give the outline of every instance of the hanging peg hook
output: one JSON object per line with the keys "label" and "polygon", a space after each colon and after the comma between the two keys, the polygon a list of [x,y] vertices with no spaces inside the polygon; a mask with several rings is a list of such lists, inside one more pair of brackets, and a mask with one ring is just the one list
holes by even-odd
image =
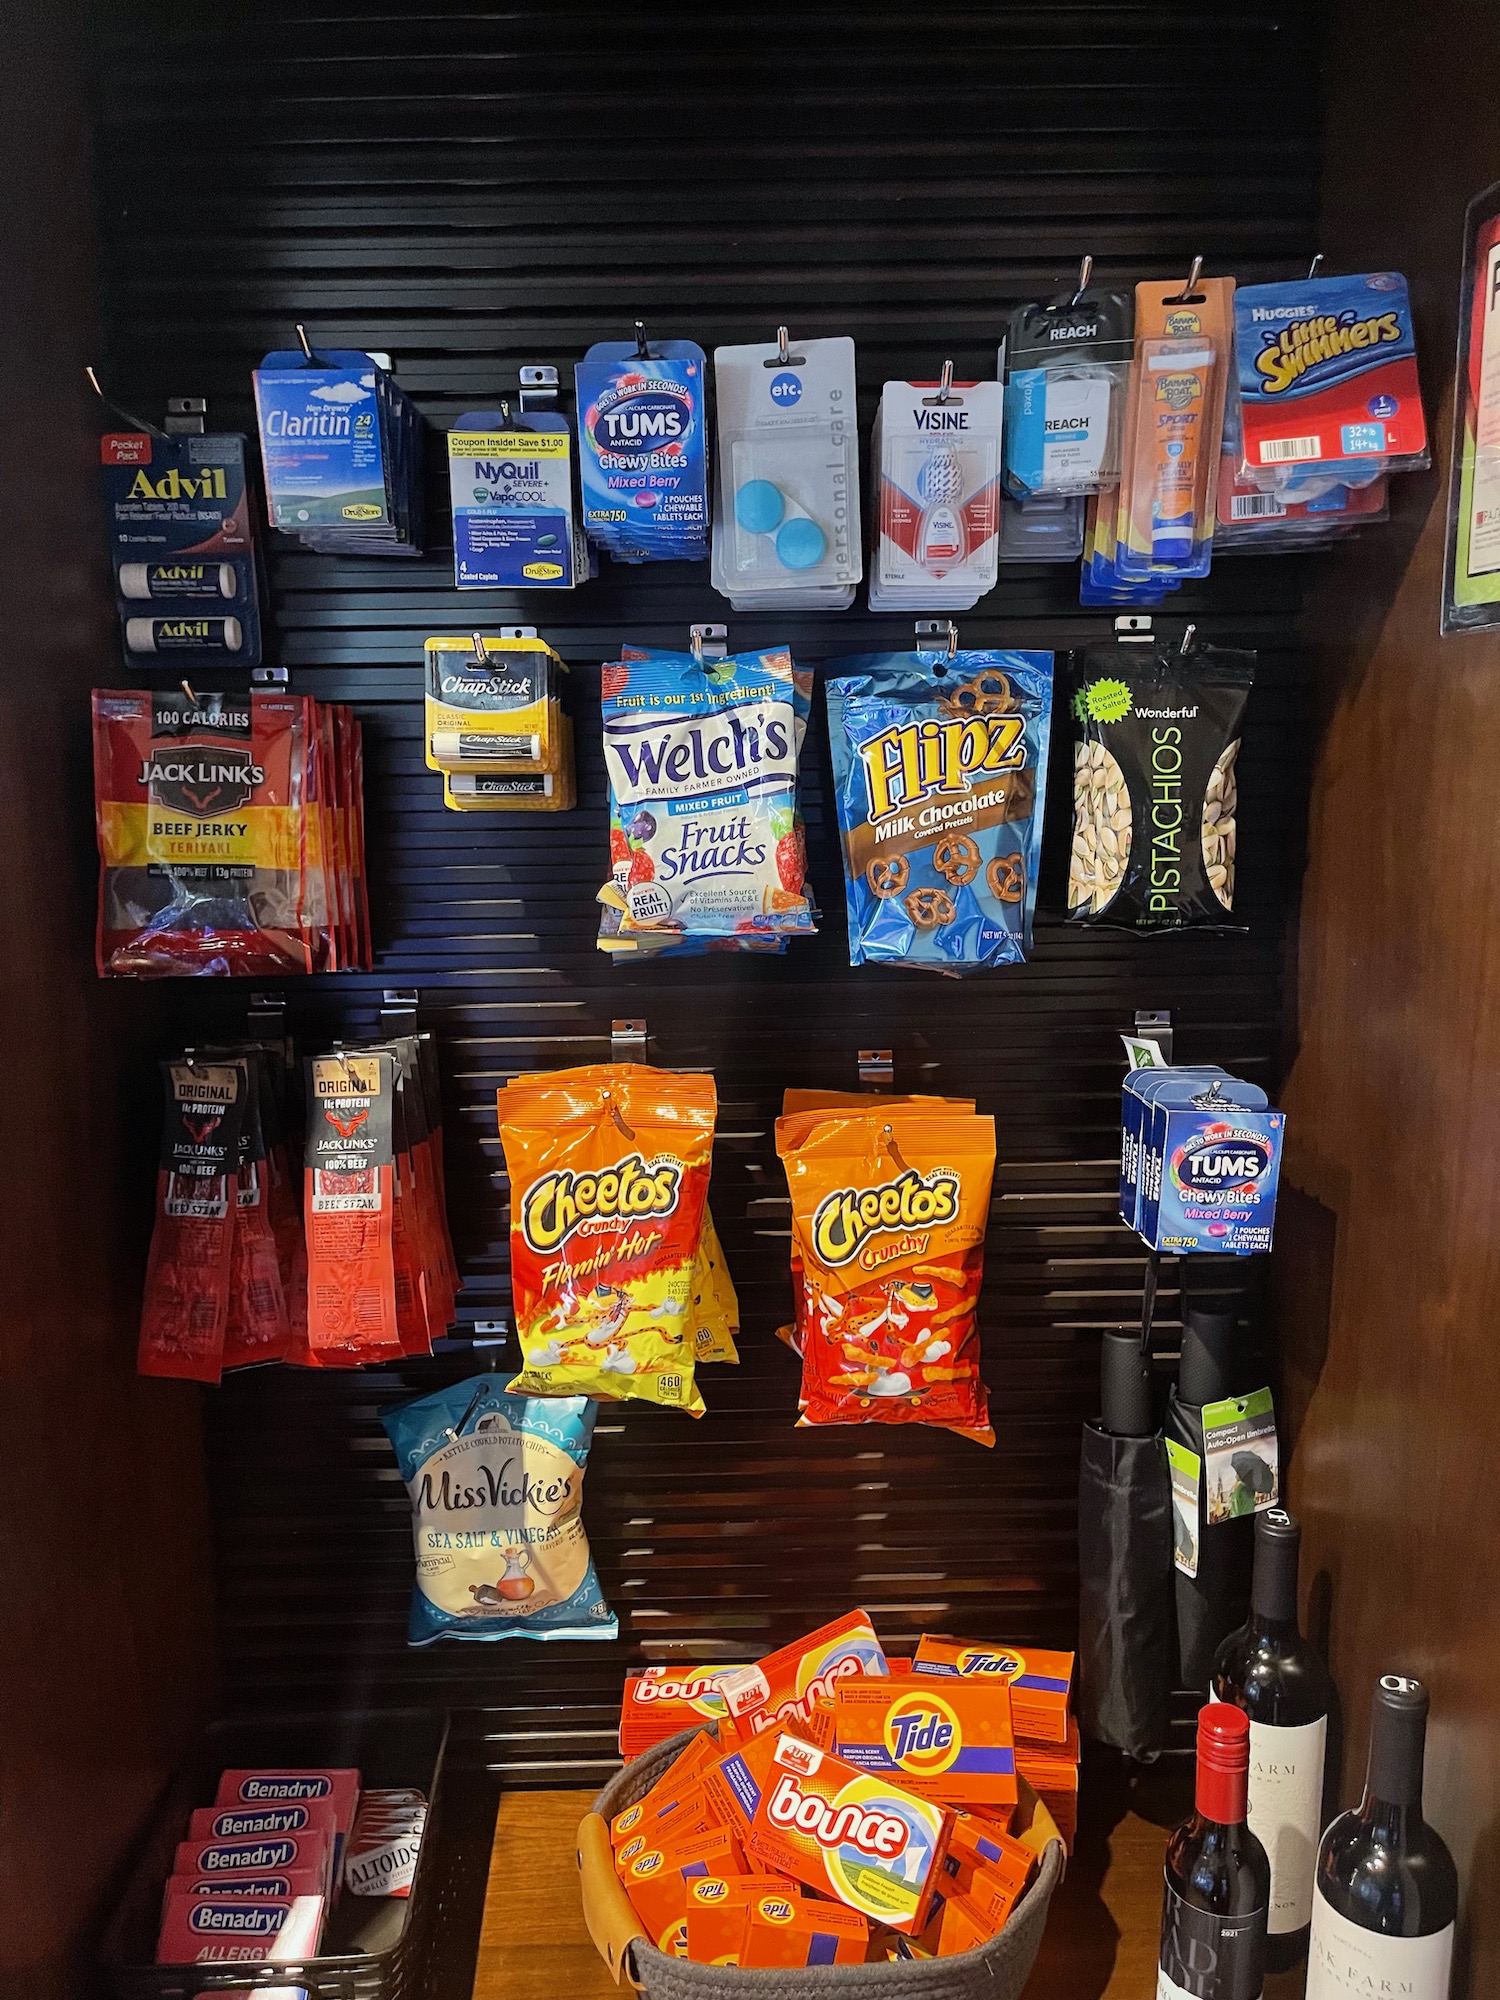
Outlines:
{"label": "hanging peg hook", "polygon": [[1070,301],[1070,306],[1078,306],[1091,280],[1094,260],[1091,255],[1085,254],[1081,260],[1077,288]]}
{"label": "hanging peg hook", "polygon": [[1196,630],[1196,624],[1189,623],[1184,629],[1180,649],[1180,656],[1186,656],[1190,651]]}
{"label": "hanging peg hook", "polygon": [[167,440],[169,435],[166,431],[154,424],[142,419],[125,409],[105,394],[92,365],[86,365],[84,371],[86,379],[95,393],[110,411],[135,428],[144,431],[157,438]]}
{"label": "hanging peg hook", "polygon": [[641,360],[649,360],[653,358],[650,353],[644,322],[637,318],[633,323],[636,348],[636,359]]}
{"label": "hanging peg hook", "polygon": [[186,679],[181,679],[180,686],[191,708],[195,711],[199,710],[201,705],[198,697]]}
{"label": "hanging peg hook", "polygon": [[483,671],[488,671],[488,662],[487,647],[484,635],[478,631],[472,631],[471,636],[474,652],[475,663]]}
{"label": "hanging peg hook", "polygon": [[789,364],[789,328],[783,325],[777,328],[778,361],[780,365],[785,366]]}
{"label": "hanging peg hook", "polygon": [[936,400],[939,404],[944,404],[952,400],[952,389],[954,366],[952,359],[946,359],[942,364],[939,388]]}
{"label": "hanging peg hook", "polygon": [[1180,303],[1186,301],[1194,292],[1199,281],[1204,260],[1200,255],[1193,258],[1187,280],[1181,292],[1166,299],[1164,303]]}
{"label": "hanging peg hook", "polygon": [[316,358],[313,352],[304,324],[300,323],[294,323],[294,330],[304,355],[305,361],[309,364],[314,364]]}
{"label": "hanging peg hook", "polygon": [[1311,281],[1317,278],[1320,268],[1324,261],[1324,254],[1320,251],[1313,256],[1307,275],[1307,280]]}

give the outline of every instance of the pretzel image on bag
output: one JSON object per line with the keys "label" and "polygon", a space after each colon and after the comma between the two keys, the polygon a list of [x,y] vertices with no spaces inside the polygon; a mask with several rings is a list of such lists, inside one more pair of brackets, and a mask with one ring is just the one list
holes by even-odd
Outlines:
{"label": "pretzel image on bag", "polygon": [[498,1094],[499,1125],[510,1181],[510,1241],[515,1323],[524,1363],[509,1387],[516,1393],[651,1401],[701,1416],[704,1406],[694,1380],[694,1302],[716,1111],[714,1080],[623,1063],[520,1075]]}
{"label": "pretzel image on bag", "polygon": [[893,1115],[880,1108],[855,1116],[805,1114],[778,1122],[777,1142],[791,1192],[793,1255],[801,1264],[800,1328],[803,1338],[802,1423],[919,1422],[940,1425],[993,1445],[985,1388],[979,1374],[976,1316],[995,1151],[994,1120],[964,1112],[908,1108]]}

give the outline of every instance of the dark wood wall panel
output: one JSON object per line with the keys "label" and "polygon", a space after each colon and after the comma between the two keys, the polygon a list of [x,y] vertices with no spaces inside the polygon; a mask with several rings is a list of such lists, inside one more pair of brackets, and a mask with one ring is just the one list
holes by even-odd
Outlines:
{"label": "dark wood wall panel", "polygon": [[[390,1400],[473,1366],[467,1351],[351,1379],[263,1373],[208,1397],[226,1669],[238,1704],[415,1692],[496,1707],[496,1758],[516,1769],[598,1768],[623,1660],[675,1651],[733,1660],[863,1600],[893,1641],[934,1626],[1065,1645],[1073,1634],[1076,1435],[1093,1401],[1099,1332],[1136,1314],[1142,1255],[1112,1213],[1122,1027],[1138,1006],[1172,1006],[1183,1051],[1275,1084],[1285,988],[1284,932],[1301,864],[1304,714],[1294,630],[1301,571],[1285,561],[1227,560],[1167,618],[1263,650],[1243,764],[1247,938],[1133,940],[1060,922],[1067,744],[1059,743],[1035,962],[961,984],[849,969],[821,714],[803,765],[812,875],[827,916],[822,936],[774,963],[613,968],[593,949],[594,895],[606,854],[597,670],[622,639],[681,643],[690,620],[727,615],[700,568],[613,571],[566,600],[453,592],[438,447],[432,449],[436,529],[424,561],[386,564],[272,554],[276,641],[299,687],[355,701],[366,721],[378,973],[309,983],[291,1001],[305,1036],[373,1027],[382,986],[415,986],[444,1050],[454,1222],[466,1275],[463,1322],[508,1316],[505,1194],[492,1094],[514,1071],[602,1056],[612,1015],[645,1015],[658,1062],[714,1069],[723,1103],[712,1196],[746,1313],[743,1367],[704,1371],[704,1422],[603,1411],[585,1511],[622,1634],[619,1646],[404,1648],[410,1557],[405,1501],[377,1421]],[[1294,271],[1315,249],[1316,18],[1292,5],[656,10],[328,5],[129,10],[101,35],[99,207],[110,260],[109,366],[126,402],[206,392],[218,421],[248,425],[250,366],[301,318],[319,342],[383,347],[436,427],[499,394],[524,360],[570,365],[590,340],[647,325],[703,342],[840,331],[856,336],[865,424],[887,375],[991,370],[1008,306],[1069,279],[1084,251],[1120,280],[1184,270],[1191,254],[1247,278]],[[859,1046],[892,1045],[898,1085],[975,1093],[1000,1124],[983,1339],[1001,1441],[993,1455],[937,1432],[795,1431],[795,1366],[772,1332],[787,1310],[786,1208],[770,1132],[783,1084],[852,1085]],[[560,821],[448,816],[419,755],[418,668],[423,634],[528,617],[572,663],[582,804]],[[970,642],[1062,647],[1109,634],[1108,617],[1078,612],[1076,570],[1019,569],[961,627]],[[910,641],[910,623],[854,611],[838,618],[729,618],[736,643],[789,640],[806,661]],[[152,994],[163,1038],[234,1023],[245,992],[210,984]],[[169,141],[188,105],[210,120],[212,169],[184,171]],[[1162,1335],[1170,1346],[1177,1291],[1167,1282]]]}

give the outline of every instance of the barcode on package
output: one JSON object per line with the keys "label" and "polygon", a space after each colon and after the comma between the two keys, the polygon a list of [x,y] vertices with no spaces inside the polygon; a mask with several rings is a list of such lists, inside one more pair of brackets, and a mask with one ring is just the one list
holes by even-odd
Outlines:
{"label": "barcode on package", "polygon": [[1272,494],[1257,494],[1231,495],[1230,510],[1232,520],[1281,517],[1287,511]]}
{"label": "barcode on package", "polygon": [[1287,462],[1317,459],[1321,454],[1319,436],[1262,440],[1260,446],[1260,459],[1262,463]]}

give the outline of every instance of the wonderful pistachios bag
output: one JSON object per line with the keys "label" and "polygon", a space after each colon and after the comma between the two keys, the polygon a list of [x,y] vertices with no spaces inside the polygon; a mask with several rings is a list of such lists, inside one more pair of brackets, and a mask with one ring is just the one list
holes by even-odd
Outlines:
{"label": "wonderful pistachios bag", "polygon": [[1084,650],[1073,658],[1074,814],[1069,883],[1069,919],[1148,933],[1193,928],[1244,930],[1234,911],[1239,822],[1236,768],[1244,710],[1254,675],[1254,653],[1202,646],[1184,650],[1163,638],[1148,648],[1116,644]]}

